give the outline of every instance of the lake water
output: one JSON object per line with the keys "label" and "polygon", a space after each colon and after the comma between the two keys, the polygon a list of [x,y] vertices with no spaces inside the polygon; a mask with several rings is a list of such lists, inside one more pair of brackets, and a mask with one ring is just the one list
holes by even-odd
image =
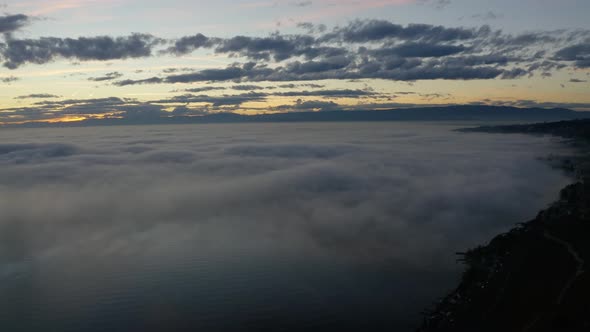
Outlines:
{"label": "lake water", "polygon": [[537,159],[567,150],[552,138],[452,132],[459,125],[418,123],[304,123],[300,124],[256,124],[0,130],[0,331],[309,331],[313,330],[366,331],[413,331],[421,322],[420,312],[456,286],[462,267],[456,263],[454,253],[484,243],[499,233],[529,219],[557,197],[559,189],[569,182],[565,175]]}

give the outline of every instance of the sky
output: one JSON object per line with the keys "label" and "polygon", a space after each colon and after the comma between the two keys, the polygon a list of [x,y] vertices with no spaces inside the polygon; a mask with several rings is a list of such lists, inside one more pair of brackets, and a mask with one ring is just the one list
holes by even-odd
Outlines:
{"label": "sky", "polygon": [[446,0],[257,0],[253,1],[123,0],[11,0],[0,3],[0,125],[36,121],[76,121],[91,118],[111,118],[193,116],[222,112],[248,114],[303,111],[386,109],[430,105],[481,104],[526,107],[563,107],[583,111],[590,110],[589,84],[590,76],[590,23],[587,19],[590,3],[585,0],[524,0],[520,1]]}

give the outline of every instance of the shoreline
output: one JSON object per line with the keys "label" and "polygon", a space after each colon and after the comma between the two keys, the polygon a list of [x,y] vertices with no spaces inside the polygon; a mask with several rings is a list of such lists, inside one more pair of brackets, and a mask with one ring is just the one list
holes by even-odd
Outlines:
{"label": "shoreline", "polygon": [[585,273],[590,257],[590,245],[585,237],[590,231],[590,120],[576,120],[540,124],[476,127],[457,130],[461,132],[518,133],[558,136],[569,140],[563,143],[573,146],[576,150],[575,157],[548,157],[549,162],[558,161],[557,167],[573,174],[574,181],[561,190],[557,201],[538,213],[535,218],[493,238],[489,243],[458,254],[465,267],[459,286],[424,314],[424,320],[418,332],[465,331],[573,331],[590,330],[590,301],[583,294],[590,294],[590,273]]}

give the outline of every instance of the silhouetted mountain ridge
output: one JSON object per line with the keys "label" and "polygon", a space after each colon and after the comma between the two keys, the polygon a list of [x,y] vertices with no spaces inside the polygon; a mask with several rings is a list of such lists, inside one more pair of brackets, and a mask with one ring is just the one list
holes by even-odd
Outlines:
{"label": "silhouetted mountain ridge", "polygon": [[408,108],[384,110],[330,111],[277,113],[268,114],[244,115],[233,113],[215,113],[199,116],[148,117],[92,119],[76,122],[40,123],[30,123],[6,126],[29,127],[56,127],[112,125],[170,124],[215,123],[299,122],[361,122],[384,121],[548,121],[569,120],[581,118],[590,118],[590,112],[581,112],[560,108],[545,109],[541,108],[522,108],[502,106],[468,105]]}

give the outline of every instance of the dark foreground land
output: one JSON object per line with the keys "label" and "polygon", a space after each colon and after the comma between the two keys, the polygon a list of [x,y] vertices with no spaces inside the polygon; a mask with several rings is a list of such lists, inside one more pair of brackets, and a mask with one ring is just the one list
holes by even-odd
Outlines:
{"label": "dark foreground land", "polygon": [[423,325],[418,331],[470,331],[474,332],[491,331],[590,331],[590,120],[578,120],[528,125],[482,127],[462,130],[466,132],[518,133],[547,134],[563,137],[579,151],[575,157],[550,157],[549,161],[575,175],[577,182],[562,189],[558,201],[539,213],[535,219],[519,225],[508,233],[497,236],[488,245],[476,248],[460,255],[466,266],[461,282],[457,289],[437,304],[434,309],[426,313]]}

